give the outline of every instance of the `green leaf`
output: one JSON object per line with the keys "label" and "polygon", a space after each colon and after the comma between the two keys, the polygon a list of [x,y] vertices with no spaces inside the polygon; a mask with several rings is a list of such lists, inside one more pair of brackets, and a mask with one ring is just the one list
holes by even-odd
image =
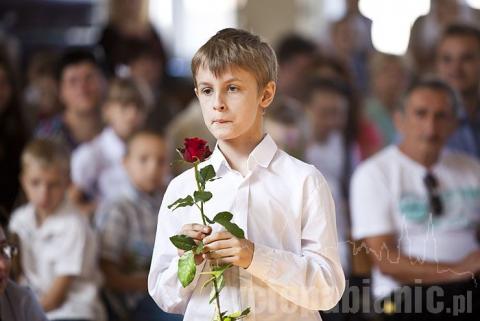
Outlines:
{"label": "green leaf", "polygon": [[215,279],[215,277],[212,277],[206,281],[201,287],[201,291],[202,290],[209,284],[212,283]]}
{"label": "green leaf", "polygon": [[[239,311],[237,311],[233,313],[228,315],[227,318],[230,318],[230,320],[238,320],[243,318],[247,316],[250,312],[250,308],[247,308],[241,312]],[[226,320],[226,318],[223,319]]]}
{"label": "green leaf", "polygon": [[212,193],[208,191],[195,191],[194,194],[194,199],[196,203],[200,201],[206,202],[212,198]]}
{"label": "green leaf", "polygon": [[233,266],[232,264],[228,264],[224,265],[216,266],[212,267],[212,271],[202,272],[201,273],[201,274],[212,275],[216,278],[218,278],[229,268]]}
{"label": "green leaf", "polygon": [[168,209],[170,209],[173,207],[172,211],[180,207],[183,207],[190,206],[194,205],[194,201],[191,195],[186,196],[188,197],[178,199],[173,203],[169,205],[168,204]]}
{"label": "green leaf", "polygon": [[241,239],[245,238],[244,233],[244,231],[236,224],[231,222],[232,217],[233,219],[233,214],[229,212],[219,212],[213,219],[215,222],[225,227],[226,230],[236,237]]}
{"label": "green leaf", "polygon": [[192,249],[194,254],[197,255],[202,253],[204,249],[204,243],[201,241]]}
{"label": "green leaf", "polygon": [[202,178],[204,182],[208,181],[214,178],[215,178],[216,174],[214,169],[212,165],[208,165],[200,170],[200,175]]}
{"label": "green leaf", "polygon": [[[188,236],[184,235],[175,235],[171,237],[170,236],[170,241],[174,244],[176,248],[181,249],[187,251],[194,249],[198,246],[197,245],[194,240],[194,239]],[[202,244],[202,250],[203,248],[203,242]]]}
{"label": "green leaf", "polygon": [[[225,282],[223,272],[225,271],[222,271],[222,275],[221,273],[218,277],[214,277],[214,279],[216,279],[218,291],[219,294],[224,287],[225,285]],[[210,299],[209,303],[211,304],[215,299],[216,297],[215,288],[216,287],[212,286],[212,290],[210,295]]]}
{"label": "green leaf", "polygon": [[178,270],[177,274],[180,281],[183,287],[185,287],[189,285],[193,280],[195,276],[196,272],[196,267],[194,257],[194,255],[192,251],[186,251],[180,258],[178,262]]}

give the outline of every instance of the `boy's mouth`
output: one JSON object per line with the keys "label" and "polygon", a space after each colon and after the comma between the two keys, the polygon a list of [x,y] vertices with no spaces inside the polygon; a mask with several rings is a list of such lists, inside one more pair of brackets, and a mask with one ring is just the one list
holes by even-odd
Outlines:
{"label": "boy's mouth", "polygon": [[219,124],[222,124],[232,122],[227,120],[221,119],[216,119],[212,121],[212,124],[217,124],[215,123]]}

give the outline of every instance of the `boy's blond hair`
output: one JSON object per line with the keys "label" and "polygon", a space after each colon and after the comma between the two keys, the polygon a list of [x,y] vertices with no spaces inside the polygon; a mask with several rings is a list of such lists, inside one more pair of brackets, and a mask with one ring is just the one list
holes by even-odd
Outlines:
{"label": "boy's blond hair", "polygon": [[110,83],[106,99],[106,103],[113,102],[118,103],[123,105],[132,104],[136,105],[139,109],[144,110],[146,106],[145,100],[143,95],[139,87],[133,79],[129,78],[114,78]]}
{"label": "boy's blond hair", "polygon": [[43,167],[59,166],[68,176],[69,174],[70,155],[66,148],[62,145],[54,141],[43,139],[33,139],[24,149],[21,156],[21,169],[23,173],[30,164],[35,163]]}
{"label": "boy's blond hair", "polygon": [[197,87],[196,78],[197,73],[200,67],[206,68],[212,72],[217,77],[230,67],[235,66],[248,70],[255,76],[259,90],[263,89],[270,81],[276,82],[277,78],[277,61],[275,53],[271,46],[267,43],[263,41],[257,36],[243,30],[231,28],[226,28],[218,32],[212,37],[197,51],[192,60],[191,67],[195,87]]}

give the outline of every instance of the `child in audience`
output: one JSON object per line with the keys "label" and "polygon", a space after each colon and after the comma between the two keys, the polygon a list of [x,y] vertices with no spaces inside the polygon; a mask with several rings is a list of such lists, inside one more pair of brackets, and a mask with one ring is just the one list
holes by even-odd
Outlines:
{"label": "child in audience", "polygon": [[131,320],[147,321],[152,320],[182,320],[179,316],[166,314],[158,308],[147,292],[147,276],[153,250],[157,220],[157,215],[163,195],[164,180],[166,165],[166,147],[164,139],[159,135],[149,131],[140,131],[133,135],[128,142],[126,154],[123,161],[129,180],[128,186],[113,200],[108,201],[98,208],[96,218],[101,244],[101,267],[105,275],[107,300],[109,304],[111,314]]}
{"label": "child in audience", "polygon": [[[143,125],[145,118],[145,105],[142,95],[132,79],[114,79],[111,83],[103,110],[104,117],[107,126],[97,137],[90,142],[80,146],[72,155],[72,179],[75,186],[72,195],[74,200],[78,203],[94,203],[99,199],[105,199],[116,194],[119,188],[127,179],[121,163],[125,150],[125,142],[133,132]],[[93,207],[86,207],[91,211]]]}
{"label": "child in audience", "polygon": [[86,219],[66,199],[66,192],[69,182],[69,160],[67,151],[61,146],[51,141],[43,140],[36,140],[27,145],[23,152],[21,162],[21,183],[29,202],[15,211],[12,216],[9,229],[18,235],[20,241],[22,277],[37,296],[49,320],[100,320],[102,316],[102,308],[97,294],[99,273],[96,267],[96,245],[94,235]]}

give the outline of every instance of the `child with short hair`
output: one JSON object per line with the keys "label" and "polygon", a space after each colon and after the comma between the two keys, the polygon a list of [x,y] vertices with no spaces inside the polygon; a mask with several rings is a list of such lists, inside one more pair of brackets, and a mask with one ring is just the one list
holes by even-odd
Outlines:
{"label": "child with short hair", "polygon": [[115,199],[106,202],[99,207],[95,216],[101,245],[101,267],[104,273],[106,284],[106,292],[111,314],[131,320],[147,321],[152,320],[182,320],[178,316],[168,315],[159,309],[149,296],[147,290],[147,275],[153,251],[157,221],[157,212],[163,196],[166,165],[166,145],[163,137],[151,131],[142,130],[136,133],[129,139],[123,163],[129,178],[129,185]]}
{"label": "child with short hair", "polygon": [[24,279],[36,294],[49,320],[99,320],[102,316],[102,307],[99,302],[98,289],[99,274],[96,265],[96,241],[87,221],[66,199],[66,192],[69,182],[69,160],[68,153],[63,147],[52,141],[38,139],[28,144],[22,155],[21,184],[25,191],[29,203],[19,208],[11,215],[10,230],[19,236],[21,252],[21,266]]}
{"label": "child with short hair", "polygon": [[73,198],[80,202],[82,194],[89,200],[104,199],[115,195],[118,190],[117,187],[122,185],[127,179],[121,163],[125,152],[125,142],[132,133],[143,126],[145,119],[145,104],[141,93],[138,87],[132,79],[124,78],[117,78],[111,82],[106,100],[103,106],[103,114],[107,127],[92,141],[80,146],[72,155],[72,178],[76,191]]}
{"label": "child with short hair", "polygon": [[[172,180],[166,191],[159,213],[155,245],[148,283],[150,293],[159,306],[166,311],[185,314],[185,321],[212,320],[216,314],[214,306],[209,304],[209,292],[201,287],[210,276],[200,273],[209,266],[204,263],[209,260],[216,264],[232,264],[233,268],[224,273],[225,286],[219,295],[223,310],[231,312],[250,307],[249,320],[280,320],[284,321],[321,320],[318,311],[332,308],[342,296],[345,283],[338,252],[334,204],[326,180],[313,166],[305,164],[280,150],[272,139],[263,129],[263,114],[274,98],[276,86],[277,62],[272,48],[258,37],[242,30],[225,29],[220,31],[198,50],[192,61],[195,92],[200,102],[205,123],[217,140],[217,145],[211,157],[199,166],[212,165],[220,179],[209,182],[209,189],[213,196],[212,200],[205,204],[205,213],[212,214],[227,210],[234,214],[233,221],[245,231],[245,239],[238,239],[230,233],[202,225],[195,207],[182,207],[172,214],[166,206],[196,189],[192,168]],[[175,234],[184,234],[205,243],[204,253],[196,256],[197,272],[191,284],[183,288],[177,278],[178,253],[168,238]]]}

